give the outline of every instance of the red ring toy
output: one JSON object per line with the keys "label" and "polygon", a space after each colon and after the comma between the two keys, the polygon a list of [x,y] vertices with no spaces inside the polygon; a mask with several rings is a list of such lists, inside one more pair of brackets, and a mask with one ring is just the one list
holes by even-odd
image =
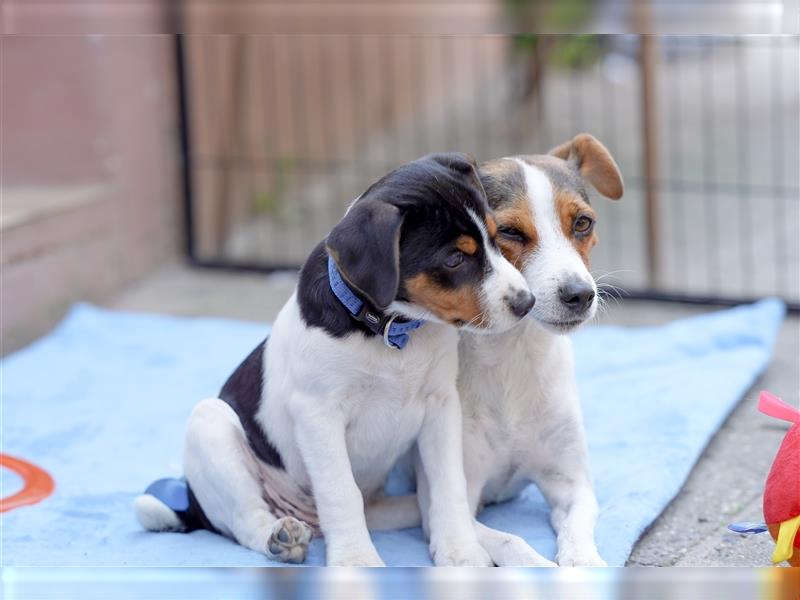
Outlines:
{"label": "red ring toy", "polygon": [[52,494],[55,488],[55,483],[50,474],[35,465],[21,459],[0,453],[0,467],[5,467],[15,472],[22,477],[24,484],[23,489],[13,495],[6,498],[0,498],[0,512],[5,512],[23,506],[38,503]]}

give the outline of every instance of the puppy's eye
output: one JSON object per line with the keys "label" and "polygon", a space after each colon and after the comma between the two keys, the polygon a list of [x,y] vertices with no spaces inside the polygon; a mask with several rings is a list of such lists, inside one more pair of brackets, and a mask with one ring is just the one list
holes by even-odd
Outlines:
{"label": "puppy's eye", "polygon": [[458,267],[463,263],[464,259],[464,253],[460,251],[454,251],[444,262],[444,266],[450,269],[454,269]]}
{"label": "puppy's eye", "polygon": [[517,229],[512,227],[508,227],[500,226],[498,229],[498,235],[508,240],[520,243],[524,243],[526,240],[526,236],[522,232]]}
{"label": "puppy's eye", "polygon": [[573,231],[577,234],[585,234],[589,232],[593,228],[594,222],[592,218],[585,215],[580,215],[575,221],[573,227]]}

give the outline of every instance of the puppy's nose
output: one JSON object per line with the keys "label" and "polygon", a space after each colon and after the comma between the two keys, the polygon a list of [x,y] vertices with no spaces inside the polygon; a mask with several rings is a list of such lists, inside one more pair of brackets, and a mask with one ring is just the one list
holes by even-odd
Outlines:
{"label": "puppy's nose", "polygon": [[510,297],[506,298],[510,311],[520,319],[527,315],[533,307],[535,303],[535,298],[533,294],[526,290],[519,290],[517,293]]}
{"label": "puppy's nose", "polygon": [[572,312],[579,314],[584,312],[590,305],[594,299],[595,295],[595,291],[591,285],[582,281],[574,281],[559,287],[559,296],[562,304]]}

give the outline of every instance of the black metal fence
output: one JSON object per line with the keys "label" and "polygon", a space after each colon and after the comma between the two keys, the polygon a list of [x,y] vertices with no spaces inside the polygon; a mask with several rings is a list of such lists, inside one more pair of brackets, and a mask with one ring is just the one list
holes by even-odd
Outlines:
{"label": "black metal fence", "polygon": [[800,309],[800,200],[798,138],[800,127],[800,91],[797,80],[800,40],[797,36],[690,37],[592,36],[386,36],[191,36],[177,39],[185,163],[188,254],[199,265],[267,270],[296,268],[342,214],[346,206],[374,180],[401,163],[432,151],[461,150],[481,159],[542,152],[586,130],[605,142],[620,165],[627,183],[626,196],[618,204],[596,199],[600,242],[593,256],[593,268],[632,296],[727,304],[774,294]]}

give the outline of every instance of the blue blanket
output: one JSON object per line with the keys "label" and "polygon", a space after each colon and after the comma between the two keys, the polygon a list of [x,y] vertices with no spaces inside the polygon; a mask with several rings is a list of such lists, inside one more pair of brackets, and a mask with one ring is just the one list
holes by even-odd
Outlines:
{"label": "blue blanket", "polygon": [[[157,534],[141,531],[132,513],[132,499],[157,477],[180,475],[183,430],[190,410],[199,399],[215,395],[226,377],[269,330],[265,325],[214,319],[190,319],[110,311],[80,304],[49,336],[2,361],[3,393],[3,451],[38,464],[51,473],[57,483],[54,495],[40,503],[0,514],[6,565],[266,565],[275,563],[224,538],[202,530],[191,534]],[[590,327],[575,334],[577,368],[593,472],[601,510],[596,535],[600,554],[612,565],[623,565],[638,537],[678,491],[706,443],[766,365],[785,309],[779,301],[768,301],[649,328]],[[488,524],[520,535],[551,559],[556,549],[546,504],[537,489],[531,485],[518,499],[486,509],[479,518]],[[428,551],[419,529],[374,533],[376,546],[388,565],[429,565]],[[2,496],[8,496],[21,486],[19,477],[2,468]],[[314,540],[307,563],[317,565],[324,563],[324,541]]]}

